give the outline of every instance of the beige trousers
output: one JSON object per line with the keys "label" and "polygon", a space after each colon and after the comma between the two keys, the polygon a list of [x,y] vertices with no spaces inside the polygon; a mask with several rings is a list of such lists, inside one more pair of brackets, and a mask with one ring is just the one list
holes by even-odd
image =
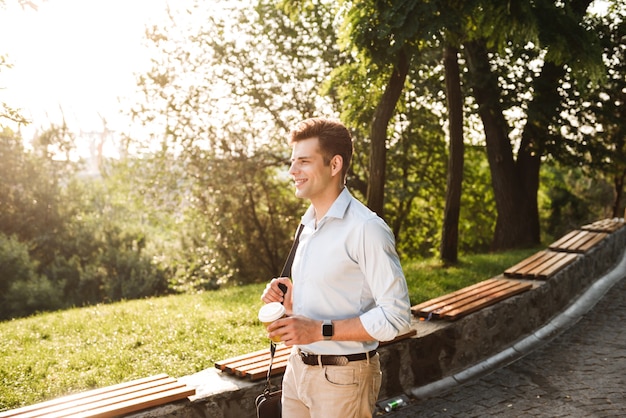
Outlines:
{"label": "beige trousers", "polygon": [[344,366],[312,366],[304,364],[297,353],[292,353],[289,358],[282,385],[282,418],[372,418],[381,384],[382,375],[380,367],[379,354],[369,359],[351,362]]}

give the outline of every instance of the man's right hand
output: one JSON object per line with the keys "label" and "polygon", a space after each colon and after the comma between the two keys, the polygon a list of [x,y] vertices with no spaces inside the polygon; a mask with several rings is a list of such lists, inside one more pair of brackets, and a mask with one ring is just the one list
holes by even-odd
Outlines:
{"label": "man's right hand", "polygon": [[[270,283],[268,283],[261,297],[262,301],[266,303],[275,302],[279,302],[284,304],[288,311],[290,311],[291,305],[291,296],[292,284],[291,280],[287,277],[273,278]],[[283,287],[284,291],[279,287]]]}

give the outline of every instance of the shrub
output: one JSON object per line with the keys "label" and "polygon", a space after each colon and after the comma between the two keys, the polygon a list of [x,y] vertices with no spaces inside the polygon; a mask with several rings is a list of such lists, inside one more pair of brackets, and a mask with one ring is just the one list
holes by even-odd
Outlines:
{"label": "shrub", "polygon": [[0,280],[0,319],[6,319],[16,316],[24,316],[39,311],[58,309],[61,305],[61,291],[46,278],[36,274],[37,263],[30,258],[26,244],[20,242],[14,237],[9,237],[0,233],[0,270],[3,274]]}

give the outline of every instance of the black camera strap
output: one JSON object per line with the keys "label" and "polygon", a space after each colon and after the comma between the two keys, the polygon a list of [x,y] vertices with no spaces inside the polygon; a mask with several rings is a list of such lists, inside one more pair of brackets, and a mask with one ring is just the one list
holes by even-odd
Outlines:
{"label": "black camera strap", "polygon": [[[296,250],[299,243],[299,238],[304,226],[303,224],[300,224],[293,243],[286,261],[284,266],[281,272],[279,277],[291,277],[291,269],[295,255]],[[265,392],[270,394],[271,390],[271,382],[270,380],[272,367],[276,349],[276,343],[270,339],[270,360],[267,375],[267,382]],[[279,285],[284,294],[287,289],[285,285]]]}

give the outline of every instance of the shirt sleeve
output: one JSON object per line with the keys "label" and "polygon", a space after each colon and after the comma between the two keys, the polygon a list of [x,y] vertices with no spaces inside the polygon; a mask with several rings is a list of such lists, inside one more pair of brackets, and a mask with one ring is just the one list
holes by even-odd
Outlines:
{"label": "shirt sleeve", "polygon": [[398,335],[409,331],[411,316],[408,289],[401,265],[395,246],[395,240],[391,231],[381,218],[377,217],[364,223],[359,239],[359,264],[371,290],[375,306],[362,314],[360,319],[366,331],[378,341],[388,341],[393,339]]}

